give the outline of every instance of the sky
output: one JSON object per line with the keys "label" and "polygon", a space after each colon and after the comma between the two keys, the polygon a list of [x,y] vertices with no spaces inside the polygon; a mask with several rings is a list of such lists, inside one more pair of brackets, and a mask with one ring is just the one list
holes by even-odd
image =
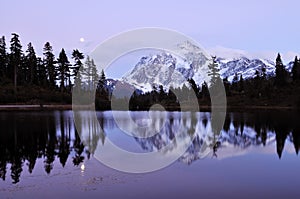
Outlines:
{"label": "sky", "polygon": [[276,52],[283,53],[283,58],[290,59],[296,54],[300,54],[300,29],[299,20],[300,1],[296,0],[225,0],[187,0],[183,1],[159,0],[144,1],[136,0],[119,1],[115,0],[104,1],[98,0],[53,0],[49,1],[31,0],[22,1],[12,0],[1,0],[0,23],[0,36],[4,35],[8,45],[12,32],[18,33],[24,48],[28,42],[32,42],[37,52],[41,54],[44,43],[49,41],[57,54],[63,47],[68,53],[77,48],[86,53],[91,52],[97,45],[116,34],[135,28],[150,27],[157,27],[166,28],[178,31],[192,38],[209,50],[219,52],[228,49],[238,49],[260,56],[276,57]]}

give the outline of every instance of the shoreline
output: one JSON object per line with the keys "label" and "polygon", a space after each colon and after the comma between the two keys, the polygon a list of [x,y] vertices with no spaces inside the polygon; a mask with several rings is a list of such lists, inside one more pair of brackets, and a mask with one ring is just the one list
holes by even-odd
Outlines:
{"label": "shoreline", "polygon": [[10,104],[6,105],[0,105],[0,111],[39,111],[56,110],[72,110],[72,104],[54,104],[36,105],[38,104],[33,105],[17,104]]}
{"label": "shoreline", "polygon": [[[31,105],[21,104],[9,104],[5,105],[0,105],[0,111],[37,111],[64,110],[72,110],[72,104],[42,104],[44,105],[36,104]],[[264,110],[298,110],[298,108],[291,106],[258,106],[251,105],[247,106],[228,106],[226,107],[226,111],[248,111],[255,110],[259,111]],[[211,106],[199,106],[200,113],[201,112],[206,111],[210,112],[211,110]],[[90,109],[89,105],[84,106],[83,104],[82,109]],[[216,107],[217,111],[219,109],[223,109],[223,107]],[[133,110],[136,111],[146,111],[144,110]],[[191,111],[195,110],[191,107]],[[103,110],[106,111],[110,111],[108,110]]]}

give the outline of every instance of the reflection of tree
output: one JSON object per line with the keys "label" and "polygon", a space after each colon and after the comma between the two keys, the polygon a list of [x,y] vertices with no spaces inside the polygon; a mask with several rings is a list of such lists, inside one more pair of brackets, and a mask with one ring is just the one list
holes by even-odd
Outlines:
{"label": "reflection of tree", "polygon": [[76,152],[74,159],[73,157],[73,162],[75,166],[77,166],[81,163],[82,163],[84,159],[84,155],[83,157],[82,154],[84,150],[84,146],[80,139],[78,132],[75,132],[75,139],[73,147],[74,145],[75,154]]}
{"label": "reflection of tree", "polygon": [[295,150],[296,154],[298,155],[298,154],[300,147],[300,128],[299,117],[299,113],[296,117],[294,116],[291,120],[295,125],[293,126],[291,132],[292,130],[292,137]]}
{"label": "reflection of tree", "polygon": [[220,134],[221,131],[224,125],[224,123],[222,127],[222,116],[223,116],[221,112],[213,112],[211,115],[211,126],[213,135],[211,144],[210,148],[214,149],[213,150],[213,156],[217,157],[217,150],[220,145],[220,143],[218,141]]}
{"label": "reflection of tree", "polygon": [[21,157],[19,157],[19,156],[15,154],[11,163],[12,164],[11,167],[11,177],[13,181],[13,183],[18,183],[19,181],[19,179],[21,175],[21,172],[24,170],[22,169],[23,163]]}
{"label": "reflection of tree", "polygon": [[[0,133],[0,178],[4,180],[6,179],[7,165],[10,164],[11,176],[13,183],[19,183],[25,161],[28,168],[29,174],[33,171],[38,158],[44,158],[44,168],[47,174],[50,174],[56,157],[58,156],[63,166],[69,157],[72,150],[75,152],[75,160],[79,155],[80,162],[73,161],[74,165],[76,165],[83,161],[83,157],[82,152],[85,150],[79,137],[75,132],[72,121],[64,112],[57,113],[39,113],[41,114],[30,113],[27,115],[23,113],[5,113],[6,118],[0,120],[0,128],[7,133]],[[71,144],[71,135],[75,133],[73,146]],[[57,132],[61,133],[57,137]]]}
{"label": "reflection of tree", "polygon": [[223,130],[226,132],[228,132],[230,128],[231,120],[230,115],[228,114],[226,114],[225,121],[224,120]]}
{"label": "reflection of tree", "polygon": [[88,148],[92,155],[95,151],[97,147],[98,142],[100,138],[99,132],[97,126],[98,121],[92,118],[93,117],[88,117],[86,123],[87,121],[87,128],[88,138],[88,142],[87,144]]}
{"label": "reflection of tree", "polygon": [[281,158],[283,150],[288,133],[289,132],[285,131],[286,129],[282,126],[278,126],[275,130],[276,134],[276,138],[277,152],[279,158]]}
{"label": "reflection of tree", "polygon": [[[64,167],[68,158],[71,158],[74,165],[80,165],[86,156],[88,157],[93,154],[100,140],[104,144],[106,134],[100,129],[105,129],[108,133],[111,128],[116,128],[112,120],[101,113],[97,120],[93,119],[90,114],[85,114],[77,128],[84,135],[78,135],[75,130],[73,121],[66,112],[44,113],[28,115],[24,114],[10,113],[5,114],[7,118],[0,119],[0,127],[3,133],[0,133],[0,178],[6,180],[7,169],[11,169],[11,177],[14,183],[18,183],[26,162],[30,173],[34,170],[37,159],[43,159],[45,172],[50,174],[53,168],[54,161],[58,159]],[[170,150],[175,150],[182,138],[183,139],[195,137],[190,146],[180,160],[188,164],[200,158],[205,149],[210,149],[212,154],[216,155],[220,148],[227,145],[222,145],[223,142],[244,149],[250,146],[259,146],[271,144],[270,137],[276,139],[278,156],[281,157],[284,149],[285,142],[289,141],[293,142],[297,155],[300,147],[300,125],[298,121],[299,114],[285,113],[268,113],[260,112],[256,113],[239,114],[233,113],[226,116],[223,130],[212,125],[212,134],[201,137],[207,132],[199,132],[211,129],[209,124],[213,123],[207,113],[203,114],[201,113],[203,117],[197,118],[197,114],[192,113],[182,117],[177,117],[172,114],[166,118],[166,125],[160,133],[148,138],[140,139],[136,139],[144,150],[158,150],[169,144],[171,145]],[[155,122],[163,123],[159,117]],[[254,135],[249,135],[249,131],[257,133]],[[87,145],[86,150],[83,144]],[[232,125],[235,129],[231,129]],[[7,168],[9,164],[11,167]]]}
{"label": "reflection of tree", "polygon": [[69,120],[65,121],[63,116],[61,113],[60,118],[60,132],[61,132],[59,148],[58,156],[63,167],[65,166],[67,160],[70,153],[70,129],[69,124],[70,126]]}
{"label": "reflection of tree", "polygon": [[298,124],[295,129],[294,129],[292,133],[293,141],[294,146],[296,154],[298,155],[299,150],[300,146],[300,129]]}
{"label": "reflection of tree", "polygon": [[48,136],[48,140],[46,137],[45,155],[46,159],[44,161],[44,167],[47,174],[51,174],[50,173],[53,168],[53,163],[55,159],[55,149],[57,144],[56,131],[55,125],[53,118],[49,118],[47,121],[46,130]]}
{"label": "reflection of tree", "polygon": [[[6,173],[6,164],[7,164],[6,160],[5,160],[2,158],[0,160],[0,178],[5,181]],[[3,156],[2,153],[0,157],[4,157]]]}
{"label": "reflection of tree", "polygon": [[279,115],[277,122],[274,125],[274,129],[276,134],[276,138],[277,152],[279,158],[281,158],[282,154],[286,139],[287,138],[290,131],[289,128],[290,128],[287,119],[289,118],[285,118],[281,116],[283,115]]}
{"label": "reflection of tree", "polygon": [[6,153],[7,148],[6,143],[2,141],[6,140],[5,141],[7,140],[5,135],[7,135],[7,131],[6,133],[0,133],[0,178],[3,180],[5,180],[7,170],[6,166],[8,162],[7,161],[7,151]]}
{"label": "reflection of tree", "polygon": [[[280,157],[286,140],[289,136],[288,135],[292,126],[295,125],[295,122],[291,122],[290,118],[285,119],[273,113],[267,113],[267,114],[259,112],[260,113],[232,113],[227,115],[223,126],[219,125],[213,125],[220,121],[221,121],[218,114],[214,116],[212,120],[207,119],[209,114],[205,113],[199,119],[193,118],[193,115],[189,115],[190,120],[183,118],[175,118],[171,115],[167,120],[166,125],[159,134],[157,134],[149,138],[136,138],[136,140],[141,146],[143,150],[149,151],[160,150],[160,149],[173,141],[173,145],[169,149],[176,150],[178,139],[175,143],[174,138],[178,136],[178,129],[182,129],[179,131],[185,134],[180,136],[190,136],[196,133],[195,138],[180,160],[188,164],[202,157],[207,151],[206,149],[210,149],[212,155],[217,157],[217,152],[221,147],[231,145],[245,150],[251,146],[264,146],[272,142],[276,136],[278,153]],[[300,140],[295,133],[293,140],[296,148],[299,144]],[[222,145],[223,141],[227,144]],[[180,128],[178,125],[175,124],[180,124]],[[206,124],[212,124],[210,126]]]}
{"label": "reflection of tree", "polygon": [[101,129],[99,129],[101,142],[102,142],[102,145],[104,145],[105,141],[106,133],[105,135],[104,126],[104,117],[103,116],[99,118],[99,122],[100,126]]}

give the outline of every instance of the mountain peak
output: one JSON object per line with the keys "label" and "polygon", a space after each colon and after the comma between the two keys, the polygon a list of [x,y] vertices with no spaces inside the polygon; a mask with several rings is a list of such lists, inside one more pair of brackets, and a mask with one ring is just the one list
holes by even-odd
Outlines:
{"label": "mountain peak", "polygon": [[[136,88],[145,92],[152,90],[154,86],[157,87],[161,85],[167,89],[171,87],[181,87],[185,84],[188,85],[187,80],[192,77],[199,86],[204,82],[210,82],[210,77],[208,76],[209,70],[208,65],[211,61],[211,57],[203,50],[189,41],[186,41],[177,45],[179,53],[175,55],[164,51],[156,54],[151,54],[147,56],[143,56],[133,69],[127,76],[120,80],[132,85]],[[232,50],[220,47],[219,50],[227,53],[219,55],[217,51],[213,54],[217,56],[217,62],[220,69],[220,75],[223,79],[227,77],[230,82],[236,74],[242,75],[244,79],[253,78],[257,70],[260,74],[265,69],[267,77],[275,75],[275,66],[274,62],[267,59],[254,58],[244,51],[240,50]],[[291,67],[291,63],[287,65],[288,71]]]}

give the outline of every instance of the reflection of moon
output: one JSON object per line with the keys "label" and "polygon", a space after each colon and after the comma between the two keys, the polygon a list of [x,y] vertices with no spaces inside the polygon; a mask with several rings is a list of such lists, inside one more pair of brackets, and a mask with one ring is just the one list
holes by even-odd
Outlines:
{"label": "reflection of moon", "polygon": [[82,36],[80,39],[80,42],[84,42],[85,40]]}

